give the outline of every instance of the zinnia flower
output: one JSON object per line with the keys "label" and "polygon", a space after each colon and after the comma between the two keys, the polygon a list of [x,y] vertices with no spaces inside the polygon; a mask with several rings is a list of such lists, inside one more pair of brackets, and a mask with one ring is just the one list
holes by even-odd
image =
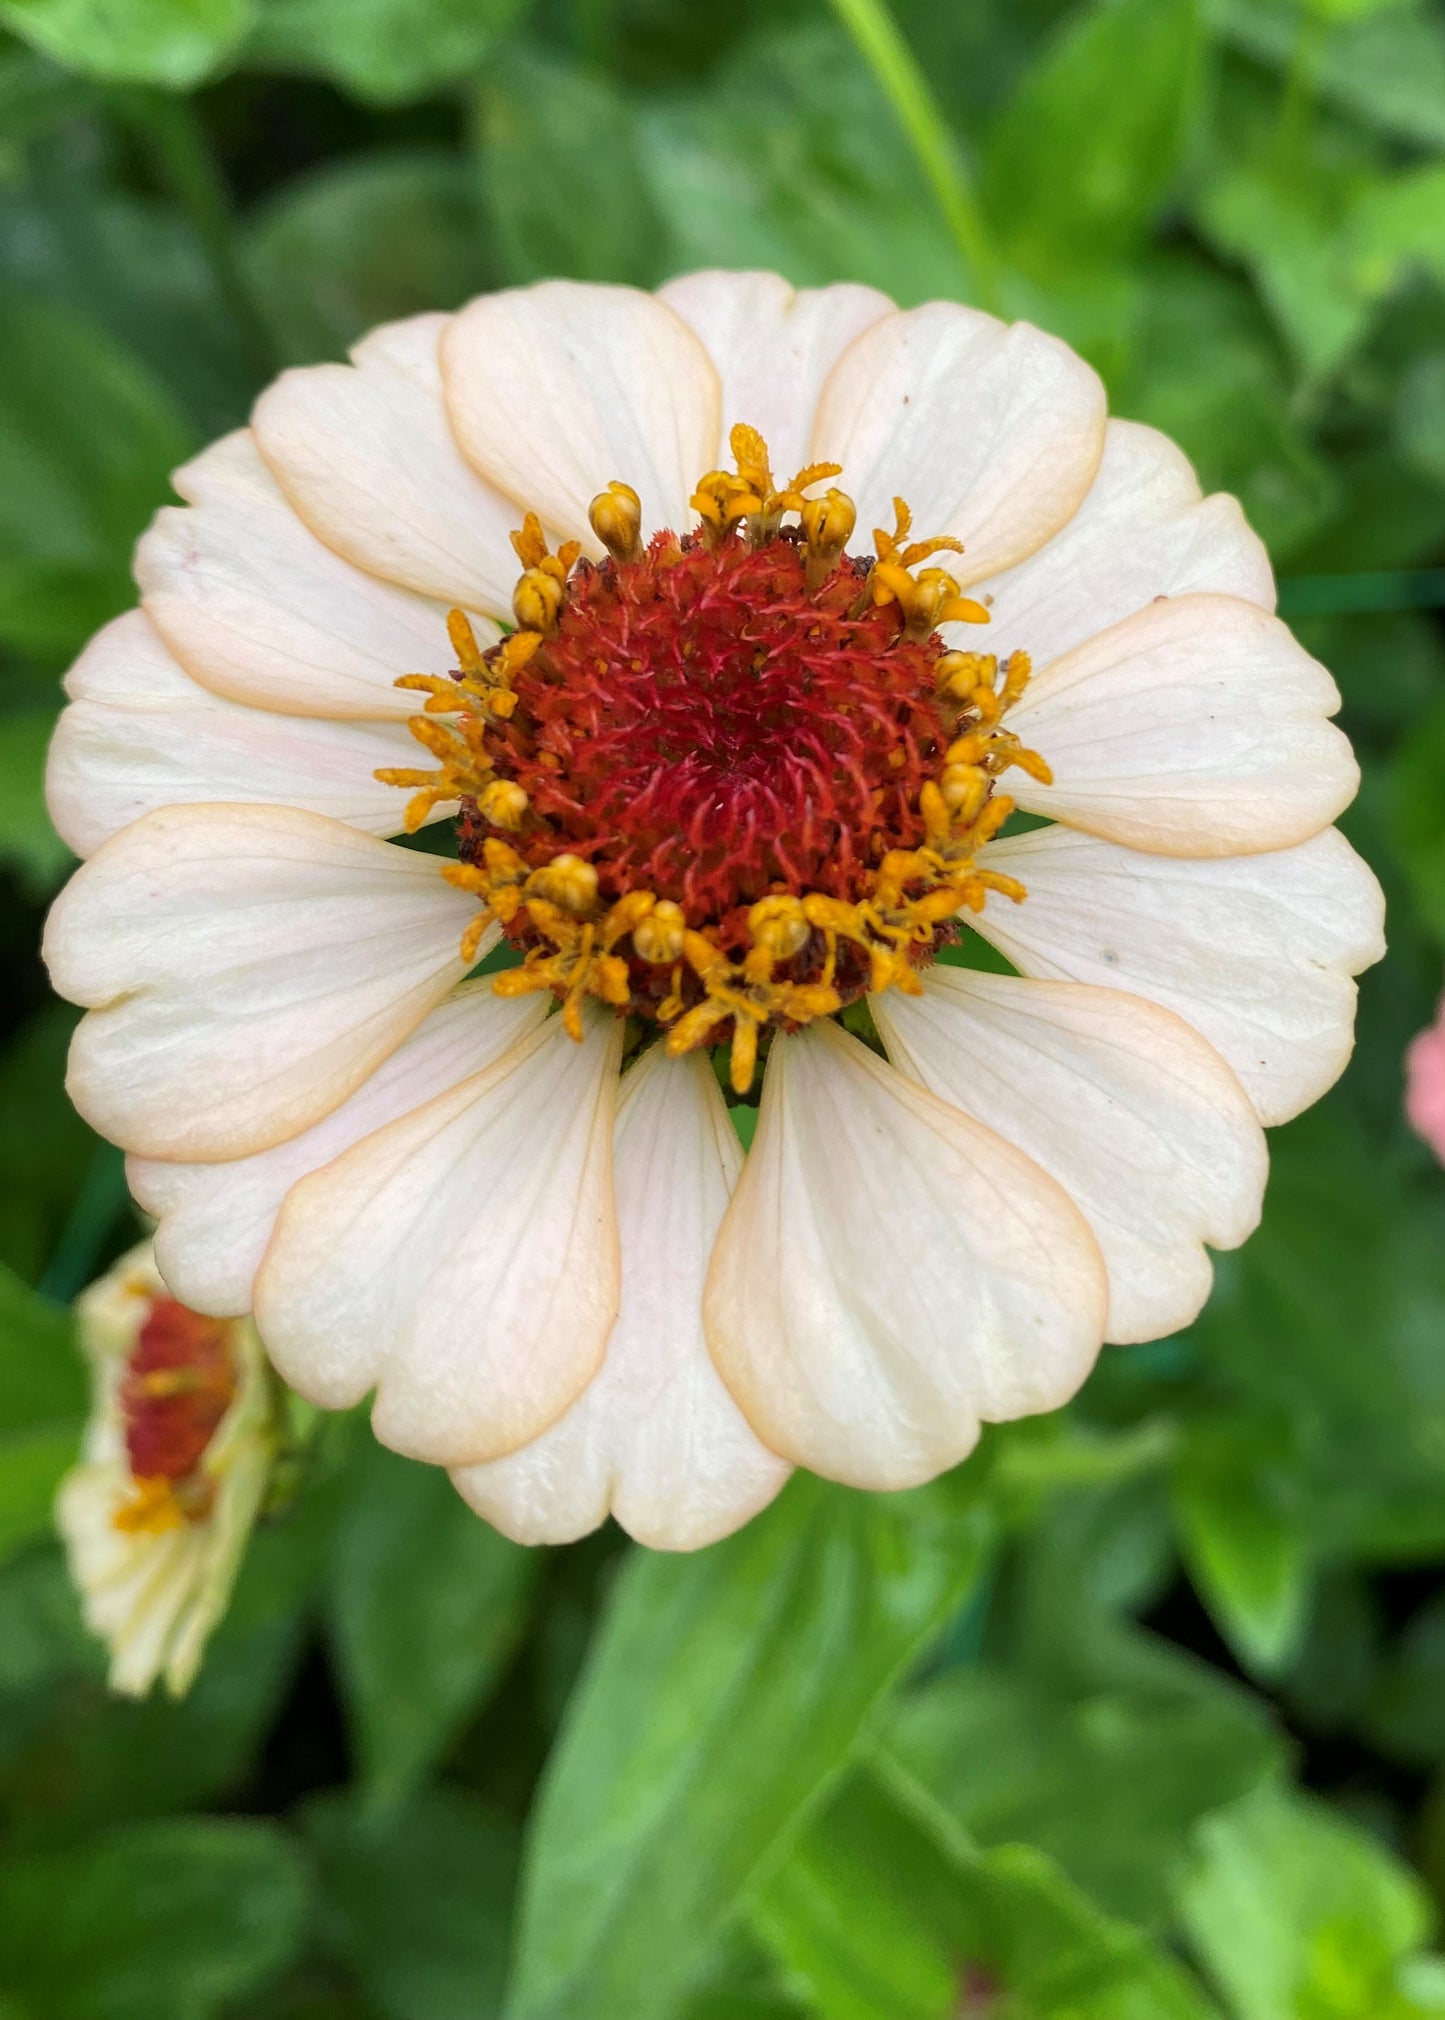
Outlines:
{"label": "zinnia flower", "polygon": [[195,1677],[209,1635],[223,1614],[269,1478],[273,1450],[271,1385],[259,1339],[248,1320],[219,1320],[190,1311],[171,1296],[155,1266],[148,1241],[135,1248],[76,1300],[81,1342],[93,1368],[94,1402],[81,1462],[67,1475],[58,1492],[56,1514],[89,1626],[111,1648],[111,1688],[143,1696],[161,1675],[172,1695],[183,1695]]}
{"label": "zinnia flower", "polygon": [[[771,275],[699,273],[659,292],[552,282],[378,329],[341,364],[285,373],[242,430],[188,464],[137,553],[142,608],[101,632],[72,672],[49,779],[56,824],[87,862],[54,908],[46,948],[57,988],[91,1010],[76,1034],[69,1085],[81,1112],[126,1150],[168,1283],[201,1311],[255,1314],[272,1359],[304,1397],[340,1408],[375,1390],[376,1434],[403,1452],[449,1466],[470,1502],[515,1537],[562,1540],[615,1515],[643,1541],[686,1548],[727,1532],[775,1493],[791,1463],[872,1489],[918,1483],[965,1456],[985,1422],[1053,1408],[1075,1392],[1104,1341],[1146,1340],[1188,1322],[1208,1293],[1209,1257],[1254,1227],[1267,1165],[1261,1127],[1297,1113],[1335,1080],[1350,1050],[1355,972],[1381,953],[1379,888],[1331,825],[1358,782],[1330,678],[1275,618],[1267,557],[1231,499],[1203,498],[1185,457],[1152,429],[1110,420],[1094,371],[1051,336],[945,302],[907,311],[856,285],[796,293]],[[380,838],[451,822],[456,860]],[[719,1084],[761,1104],[745,1161]],[[956,965],[979,934],[1016,973]],[[509,948],[516,966],[468,980],[477,960]]]}

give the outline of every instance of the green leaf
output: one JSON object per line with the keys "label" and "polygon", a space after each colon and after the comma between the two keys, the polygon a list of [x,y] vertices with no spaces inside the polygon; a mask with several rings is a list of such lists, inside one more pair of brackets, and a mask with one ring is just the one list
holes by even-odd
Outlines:
{"label": "green leaf", "polygon": [[866,1718],[909,1663],[938,1634],[978,1576],[991,1525],[983,1502],[984,1468],[979,1461],[928,1488],[889,1497],[860,1495],[799,1475],[772,1507],[732,1539],[684,1558],[634,1552],[619,1579],[533,1817],[510,2020],[588,2014],[588,2020],[628,2020],[643,1982],[656,2020],[672,2013],[709,1943],[788,1832],[843,1766]]}
{"label": "green leaf", "polygon": [[81,1417],[88,1406],[88,1381],[75,1339],[74,1321],[70,1311],[33,1291],[9,1270],[0,1265],[0,1431],[34,1428]]}
{"label": "green leaf", "polygon": [[493,279],[468,170],[451,155],[432,150],[391,150],[374,154],[352,154],[281,190],[250,220],[245,257],[257,296],[282,355],[293,363],[340,356],[353,341],[375,325],[423,311],[454,308]]}
{"label": "green leaf", "polygon": [[318,73],[359,97],[385,106],[413,99],[478,70],[501,36],[522,17],[531,0],[259,0],[259,14],[246,54],[249,61],[262,67]]}
{"label": "green leaf", "polygon": [[1445,1760],[1445,1600],[1430,1601],[1415,1615],[1379,1673],[1365,1713],[1364,1724],[1373,1745],[1393,1757],[1426,1765]]}
{"label": "green leaf", "polygon": [[[1402,380],[1396,404],[1395,432],[1400,454],[1435,482],[1445,489],[1445,351],[1435,351],[1420,358]],[[1445,229],[1445,213],[1441,225]]]}
{"label": "green leaf", "polygon": [[78,648],[95,627],[135,600],[129,572],[131,547],[153,511],[168,496],[168,473],[193,446],[189,430],[161,383],[101,331],[55,304],[12,296],[0,306],[0,553],[0,641],[46,657],[65,657]]}
{"label": "green leaf", "polygon": [[643,109],[640,128],[646,171],[671,236],[664,263],[673,272],[708,265],[773,268],[800,286],[850,279],[878,286],[905,304],[959,293],[963,278],[959,256],[890,109],[850,42],[832,26],[810,21],[751,36],[732,53],[707,91],[665,100]]}
{"label": "green leaf", "polygon": [[240,42],[250,19],[252,0],[0,0],[0,22],[44,53],[72,69],[106,81],[154,83],[178,90],[188,89],[216,69]]}
{"label": "green leaf", "polygon": [[45,758],[55,721],[53,710],[29,708],[0,712],[0,860],[16,869],[26,890],[41,898],[54,887],[72,860],[68,847],[58,838],[48,816],[44,795]]}
{"label": "green leaf", "polygon": [[508,1542],[471,1512],[440,1468],[420,1465],[372,1445],[359,1465],[352,1497],[339,1525],[329,1602],[331,1631],[369,1798],[377,1807],[398,1803],[408,1795],[493,1687],[522,1630],[540,1556]]}
{"label": "green leaf", "polygon": [[1121,259],[1138,244],[1171,193],[1198,99],[1201,37],[1196,0],[1102,0],[1069,14],[1065,31],[1030,71],[989,134],[983,157],[983,195],[1009,257],[1039,276]]}
{"label": "green leaf", "polygon": [[1247,1668],[1267,1677],[1275,1673],[1294,1656],[1306,1621],[1312,1569],[1296,1512],[1284,1506],[1268,1433],[1244,1418],[1194,1422],[1174,1477],[1174,1511],[1185,1560],[1196,1587],[1220,1629]]}
{"label": "green leaf", "polygon": [[1427,1939],[1434,1915],[1423,1885],[1370,1835],[1310,1798],[1268,1789],[1203,1823],[1198,1834],[1198,1864],[1180,1893],[1180,1914],[1193,1948],[1240,2020],[1386,2020],[1401,2020],[1414,2009],[1398,1993],[1397,1972],[1401,1962]]}
{"label": "green leaf", "polygon": [[1215,2010],[1186,1971],[1139,1932],[1103,1914],[1041,1853],[1019,1846],[981,1854],[932,1802],[925,1789],[895,1768],[855,1771],[805,1828],[784,1862],[759,1890],[752,1918],[822,2020],[947,2020],[979,2009],[992,1996],[1032,2020],[1206,2020]]}
{"label": "green leaf", "polygon": [[300,1819],[316,1861],[321,1899],[320,1930],[322,1943],[355,1977],[382,2020],[486,2020],[500,2012],[518,1848],[517,1826],[462,1791],[437,1788],[382,1819],[370,1818],[338,1794],[308,1803]]}
{"label": "green leaf", "polygon": [[280,1830],[256,1821],[188,1819],[118,1828],[64,1853],[30,1855],[0,1867],[0,1981],[14,1989],[37,2020],[210,2020],[227,2002],[261,1987],[287,1965],[299,1947],[306,1901],[304,1873],[296,1852]]}
{"label": "green leaf", "polygon": [[1429,164],[1374,183],[1359,201],[1352,223],[1358,257],[1372,267],[1378,285],[1391,285],[1411,270],[1421,270],[1439,282],[1445,281],[1445,165]]}
{"label": "green leaf", "polygon": [[[1314,86],[1326,101],[1402,140],[1438,147],[1445,144],[1445,38],[1441,38],[1437,14],[1428,3],[1398,5],[1398,0],[1357,21],[1338,23],[1312,51]],[[1285,69],[1296,61],[1300,34],[1299,0],[1207,0],[1210,22],[1242,48]]]}
{"label": "green leaf", "polygon": [[665,276],[664,231],[640,163],[635,115],[607,78],[518,48],[489,69],[479,102],[478,157],[482,198],[508,278],[519,283],[550,276],[654,284]]}
{"label": "green leaf", "polygon": [[78,1420],[72,1425],[57,1427],[43,1426],[22,1431],[0,1434],[0,1564],[25,1543],[50,1531],[54,1493],[67,1469],[78,1459],[81,1427]]}

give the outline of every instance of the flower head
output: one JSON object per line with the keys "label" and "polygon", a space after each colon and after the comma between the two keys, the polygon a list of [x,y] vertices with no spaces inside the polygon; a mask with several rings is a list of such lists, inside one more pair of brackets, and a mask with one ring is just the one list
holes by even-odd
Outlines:
{"label": "flower head", "polygon": [[195,1677],[208,1636],[223,1614],[270,1472],[272,1452],[270,1383],[259,1341],[249,1321],[208,1318],[170,1296],[145,1242],[124,1257],[76,1302],[81,1341],[93,1369],[94,1401],[81,1462],[62,1481],[55,1510],[90,1626],[110,1647],[112,1688],[142,1696],[161,1675],[173,1695],[183,1695]]}
{"label": "flower head", "polygon": [[[82,1112],[126,1148],[168,1282],[201,1311],[255,1312],[273,1359],[304,1396],[341,1407],[375,1389],[378,1435],[452,1469],[462,1493],[512,1535],[561,1539],[615,1514],[644,1541],[684,1548],[726,1532],[769,1498],[794,1462],[867,1487],[904,1486],[957,1461],[988,1422],[1055,1406],[1075,1390],[1104,1340],[1144,1340],[1188,1322],[1208,1294],[1208,1254],[1249,1234],[1265,1180],[1262,1130],[1317,1098],[1349,1054],[1354,972],[1380,954],[1379,889],[1331,825],[1357,783],[1331,680],[1275,619],[1268,562],[1231,499],[1204,499],[1183,456],[1153,430],[1108,420],[1095,374],[1056,339],[945,303],[902,312],[866,288],[794,292],[773,276],[707,273],[659,293],[551,282],[373,332],[343,365],[287,373],[259,401],[251,426],[188,465],[137,554],[143,608],[104,631],[76,666],[50,769],[55,820],[87,862],[56,906],[46,947],[58,988],[85,1006],[70,1081]],[[451,821],[453,861],[377,839]],[[761,1106],[745,1160],[721,1086]],[[982,936],[1014,973],[959,965]]]}
{"label": "flower head", "polygon": [[1413,1039],[1406,1053],[1405,1114],[1412,1128],[1432,1149],[1441,1161],[1445,1163],[1445,1003],[1441,1004],[1434,1023]]}

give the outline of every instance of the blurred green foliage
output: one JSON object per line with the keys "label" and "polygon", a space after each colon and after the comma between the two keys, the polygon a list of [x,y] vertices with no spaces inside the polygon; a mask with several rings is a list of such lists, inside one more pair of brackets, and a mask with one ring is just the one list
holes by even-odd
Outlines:
{"label": "blurred green foliage", "polygon": [[[8,964],[0,1068],[0,2020],[1250,2020],[1391,2020],[1445,2010],[1445,1589],[1445,1178],[1400,1119],[1401,1051],[1434,1008],[1445,928],[1445,15],[1417,0],[896,0],[942,126],[859,52],[872,7],[818,0],[441,0],[0,0],[0,957]],[[1392,955],[1364,981],[1358,1056],[1324,1108],[1278,1135],[1266,1221],[1188,1335],[1107,1356],[1067,1414],[995,1434],[959,1474],[910,1495],[866,1499],[801,1478],[746,1532],[691,1559],[646,1556],[609,1532],[567,1552],[521,1553],[475,1521],[438,1475],[376,1450],[359,1424],[328,1426],[288,1512],[263,1526],[195,1691],[183,1704],[111,1700],[48,1528],[52,1487],[75,1450],[85,1399],[65,1302],[135,1234],[114,1156],[70,1113],[60,1085],[70,1014],[47,1002],[35,953],[39,911],[67,868],[39,796],[58,675],[96,625],[129,603],[128,553],[181,458],[232,424],[281,364],[337,355],[371,323],[548,273],[652,283],[696,263],[772,265],[799,282],[855,278],[913,302],[941,293],[1028,315],[1070,338],[1106,375],[1115,409],[1169,430],[1266,535],[1302,637],[1338,674],[1366,785],[1346,825],[1389,887]]]}

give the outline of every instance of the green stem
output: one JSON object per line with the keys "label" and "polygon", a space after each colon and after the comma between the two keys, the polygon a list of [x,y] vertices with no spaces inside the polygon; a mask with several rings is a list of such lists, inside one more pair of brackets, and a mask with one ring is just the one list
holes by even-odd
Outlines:
{"label": "green stem", "polygon": [[210,268],[217,292],[231,317],[253,370],[262,381],[274,376],[280,364],[273,338],[258,306],[239,251],[232,202],[201,119],[190,100],[158,90],[138,87],[116,93],[115,102],[131,125],[188,218]]}
{"label": "green stem", "polygon": [[106,1143],[97,1149],[65,1226],[39,1285],[43,1294],[68,1303],[94,1274],[103,1245],[112,1231],[127,1200],[123,1154]]}
{"label": "green stem", "polygon": [[864,58],[889,101],[934,194],[951,235],[972,274],[978,301],[987,309],[998,307],[998,259],[951,133],[922,68],[895,21],[886,0],[831,0],[832,6]]}

